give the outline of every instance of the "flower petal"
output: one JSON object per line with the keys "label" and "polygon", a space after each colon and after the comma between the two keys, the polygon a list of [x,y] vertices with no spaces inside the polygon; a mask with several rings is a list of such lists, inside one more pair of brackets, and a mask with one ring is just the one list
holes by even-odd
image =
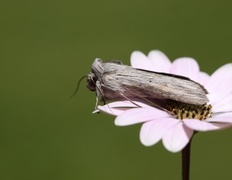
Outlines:
{"label": "flower petal", "polygon": [[[116,101],[118,102],[114,102],[104,105],[105,106],[100,106],[99,104],[98,108],[99,110],[111,115],[117,116],[123,112],[124,112],[130,108],[145,107],[151,107],[143,103],[135,101],[133,101],[133,103],[130,101]],[[99,111],[95,111],[93,113],[97,112]]]}
{"label": "flower petal", "polygon": [[[115,116],[117,116],[121,114],[130,108],[110,108],[109,106],[105,105],[103,106],[98,106],[98,110],[99,110],[105,113]],[[93,113],[100,112],[98,111],[94,111]]]}
{"label": "flower petal", "polygon": [[103,106],[108,106],[112,108],[123,107],[129,107],[127,108],[132,107],[150,107],[150,106],[141,102],[135,101],[117,101],[115,102],[109,103],[106,105]]}
{"label": "flower petal", "polygon": [[232,92],[230,95],[219,101],[213,104],[212,108],[212,112],[214,113],[219,112],[232,112]]}
{"label": "flower petal", "polygon": [[224,123],[230,123],[232,126],[232,112],[228,113],[222,113],[216,114],[218,113],[213,114],[213,117],[211,118],[209,118],[205,121],[209,122],[213,122]]}
{"label": "flower petal", "polygon": [[130,125],[134,124],[148,121],[157,119],[162,118],[170,117],[171,116],[167,113],[158,109],[151,107],[145,107],[143,108],[136,108],[130,109],[123,113],[118,116],[117,117],[115,120],[115,125],[122,126]]}
{"label": "flower petal", "polygon": [[193,134],[193,130],[192,130],[187,127],[181,122],[180,122],[174,126],[167,131],[164,135],[163,139],[163,144],[167,150],[168,150],[172,152],[176,152],[180,151],[187,145]]}
{"label": "flower petal", "polygon": [[131,66],[134,68],[142,69],[147,70],[151,70],[152,72],[152,67],[153,67],[151,63],[148,59],[148,57],[141,52],[139,51],[134,51],[131,55],[130,62],[131,60]]}
{"label": "flower petal", "polygon": [[174,74],[184,76],[190,78],[190,79],[198,82],[198,78],[199,68],[198,64],[195,59],[187,57],[182,57],[184,58],[179,58],[174,61],[171,68],[170,72]]}
{"label": "flower petal", "polygon": [[188,127],[194,130],[199,131],[209,131],[216,130],[224,128],[228,126],[228,124],[222,123],[210,123],[206,121],[202,121],[194,119],[187,119],[183,120],[184,124]]}
{"label": "flower petal", "polygon": [[203,72],[200,72],[198,78],[198,83],[200,83],[202,85],[206,84],[210,77],[207,73]]}
{"label": "flower petal", "polygon": [[171,67],[171,63],[167,56],[162,52],[158,50],[153,50],[149,52],[148,57],[148,58],[154,66],[152,67],[154,67],[153,71],[164,72],[169,73]]}
{"label": "flower petal", "polygon": [[161,118],[163,119],[158,119],[144,123],[141,128],[140,135],[140,139],[143,145],[144,144],[146,146],[150,146],[156,144],[162,137],[165,132],[173,126],[180,122],[179,121],[175,119],[171,118]]}
{"label": "flower petal", "polygon": [[214,104],[215,104],[225,97],[225,95],[224,94],[214,93],[210,93],[206,95],[209,100],[210,104],[214,106]]}
{"label": "flower petal", "polygon": [[232,77],[232,62],[221,67],[214,72],[211,76],[209,80],[205,86],[210,93],[212,93],[214,92],[226,95],[228,93],[232,91],[232,85],[231,87]]}

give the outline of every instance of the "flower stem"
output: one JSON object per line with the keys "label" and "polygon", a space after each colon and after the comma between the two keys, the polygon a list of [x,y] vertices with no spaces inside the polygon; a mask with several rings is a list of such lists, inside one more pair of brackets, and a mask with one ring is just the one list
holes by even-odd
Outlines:
{"label": "flower stem", "polygon": [[186,146],[182,151],[182,180],[189,180],[190,168],[190,153],[191,143],[191,139],[188,144]]}

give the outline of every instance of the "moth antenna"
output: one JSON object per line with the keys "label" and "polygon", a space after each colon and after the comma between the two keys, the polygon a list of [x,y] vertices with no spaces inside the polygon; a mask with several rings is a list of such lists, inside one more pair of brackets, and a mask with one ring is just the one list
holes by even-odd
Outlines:
{"label": "moth antenna", "polygon": [[71,98],[76,95],[76,94],[78,91],[80,84],[83,79],[89,77],[86,75],[84,76],[82,76],[79,80],[77,84],[76,88],[72,95],[69,97]]}

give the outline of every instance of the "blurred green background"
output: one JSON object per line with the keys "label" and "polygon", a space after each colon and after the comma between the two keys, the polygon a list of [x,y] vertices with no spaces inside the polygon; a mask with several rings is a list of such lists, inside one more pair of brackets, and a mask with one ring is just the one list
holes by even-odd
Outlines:
{"label": "blurred green background", "polygon": [[[161,143],[151,147],[144,147],[139,140],[140,125],[124,127],[115,127],[113,117],[103,114],[92,114],[95,104],[95,94],[88,90],[83,82],[75,98],[69,99],[80,77],[87,74],[90,70],[93,61],[97,56],[104,60],[119,59],[128,65],[131,52],[137,49],[147,54],[152,49],[162,50],[172,60],[179,57],[186,56],[193,57],[198,60],[202,70],[211,73],[224,64],[232,61],[232,22],[231,1],[223,0],[219,1],[149,0],[108,1],[104,0],[93,1],[53,0],[42,0],[38,1],[24,0],[19,1],[15,0],[6,1],[2,0],[0,4],[0,149],[0,180],[45,180],[49,179],[64,180],[129,180],[152,179],[165,180],[169,179],[176,180],[181,179],[181,158],[180,153],[171,153],[166,150]],[[231,130],[202,133],[195,136],[192,145],[191,179],[231,179],[232,144],[231,140],[232,134]]]}

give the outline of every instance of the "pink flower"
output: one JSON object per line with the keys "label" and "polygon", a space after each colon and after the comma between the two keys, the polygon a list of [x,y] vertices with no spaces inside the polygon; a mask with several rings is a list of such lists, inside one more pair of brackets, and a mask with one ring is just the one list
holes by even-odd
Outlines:
{"label": "pink flower", "polygon": [[139,107],[129,101],[119,101],[110,103],[103,106],[98,106],[99,110],[112,115],[117,116],[114,123],[119,126],[125,126],[139,123],[143,123],[140,132],[140,141],[146,146],[150,146],[155,144],[161,140],[166,149],[172,152],[177,152],[182,150],[188,143],[193,135],[194,131],[206,131],[217,130],[229,127],[232,125],[232,63],[227,64],[221,67],[210,76],[205,73],[200,71],[198,64],[194,59],[186,57],[176,59],[172,64],[167,56],[160,51],[156,50],[153,50],[146,56],[142,53],[138,51],[133,52],[131,56],[131,64],[133,68],[143,69],[152,71],[169,73],[188,77],[193,80],[203,85],[209,93],[207,96],[209,100],[208,105],[212,106],[210,113],[203,121],[196,118],[192,119],[179,119],[171,114],[140,102],[134,102],[142,107]]}

